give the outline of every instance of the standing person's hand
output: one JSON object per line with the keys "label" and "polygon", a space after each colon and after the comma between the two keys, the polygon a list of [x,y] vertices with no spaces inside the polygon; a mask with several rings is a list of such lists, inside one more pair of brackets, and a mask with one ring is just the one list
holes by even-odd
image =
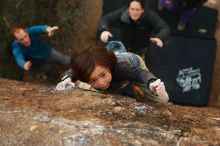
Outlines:
{"label": "standing person's hand", "polygon": [[48,34],[49,37],[53,35],[55,31],[59,29],[59,27],[57,26],[49,27],[51,26],[47,27],[46,32],[47,30]]}
{"label": "standing person's hand", "polygon": [[108,42],[109,37],[110,37],[114,36],[108,31],[103,31],[101,34],[100,38],[104,43]]}
{"label": "standing person's hand", "polygon": [[163,42],[158,38],[150,38],[150,41],[154,44],[160,47],[160,48],[163,47]]}
{"label": "standing person's hand", "polygon": [[27,61],[24,65],[24,69],[27,71],[30,70],[30,69],[32,65],[31,61]]}

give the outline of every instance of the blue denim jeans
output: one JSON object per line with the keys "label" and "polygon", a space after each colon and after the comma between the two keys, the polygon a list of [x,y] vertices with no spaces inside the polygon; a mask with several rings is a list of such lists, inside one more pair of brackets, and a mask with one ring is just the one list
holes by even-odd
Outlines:
{"label": "blue denim jeans", "polygon": [[126,53],[126,49],[124,45],[119,41],[110,41],[106,46],[107,50],[115,53],[117,58],[119,62],[125,61],[129,63],[133,66],[148,70],[143,60],[140,56],[133,53],[127,52]]}
{"label": "blue denim jeans", "polygon": [[117,56],[118,62],[120,62],[125,61],[132,65],[132,66],[139,67],[145,70],[149,70],[148,69],[145,64],[145,63],[141,57],[140,56],[133,53],[127,52],[123,52],[125,53],[116,53],[116,58]]}

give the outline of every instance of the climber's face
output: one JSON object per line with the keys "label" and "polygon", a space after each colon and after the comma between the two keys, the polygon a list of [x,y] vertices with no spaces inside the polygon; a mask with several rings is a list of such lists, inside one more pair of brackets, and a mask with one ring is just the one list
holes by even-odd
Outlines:
{"label": "climber's face", "polygon": [[112,80],[112,75],[109,69],[103,66],[97,65],[96,65],[94,70],[91,75],[89,80],[89,84],[94,88],[100,90],[106,90],[109,86]]}

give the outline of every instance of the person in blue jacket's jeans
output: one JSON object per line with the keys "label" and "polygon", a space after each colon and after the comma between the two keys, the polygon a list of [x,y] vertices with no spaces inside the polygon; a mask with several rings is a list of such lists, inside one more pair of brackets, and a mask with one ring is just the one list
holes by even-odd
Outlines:
{"label": "person in blue jacket's jeans", "polygon": [[58,28],[57,26],[53,26],[53,27],[46,25],[37,25],[28,28],[24,28],[21,26],[16,26],[11,29],[11,32],[15,38],[15,39],[12,46],[12,51],[15,58],[17,64],[22,71],[22,72],[32,70],[30,69],[35,69],[44,73],[48,71],[45,67],[45,63],[46,64],[49,62],[53,62],[66,66],[70,65],[71,59],[69,56],[66,56],[62,54],[54,49],[47,43],[40,38],[42,34],[47,34],[50,38]]}

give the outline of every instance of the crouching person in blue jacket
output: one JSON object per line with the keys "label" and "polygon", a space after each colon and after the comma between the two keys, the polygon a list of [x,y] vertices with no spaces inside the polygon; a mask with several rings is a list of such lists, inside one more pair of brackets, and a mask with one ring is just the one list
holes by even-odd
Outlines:
{"label": "crouching person in blue jacket", "polygon": [[106,91],[116,93],[123,95],[135,97],[139,100],[142,101],[149,99],[163,103],[168,103],[169,97],[166,91],[164,83],[159,79],[156,78],[146,67],[144,62],[141,57],[135,54],[127,52],[116,52],[108,51],[105,46],[95,44],[88,47],[79,51],[72,59],[71,71],[67,72],[64,76],[61,82],[57,84],[56,89],[59,90],[63,90],[67,85],[71,85],[88,90],[97,91]]}
{"label": "crouching person in blue jacket", "polygon": [[46,72],[45,67],[44,65],[48,63],[49,62],[53,62],[66,66],[70,65],[71,59],[69,56],[66,56],[62,54],[54,49],[48,44],[40,38],[42,34],[46,34],[51,37],[58,28],[57,26],[49,27],[51,26],[43,25],[39,25],[37,26],[33,26],[28,28],[24,28],[21,26],[16,26],[11,29],[11,32],[15,38],[14,43],[13,41],[12,51],[16,61],[19,67],[22,71],[28,71],[32,69],[33,68],[39,71]]}

